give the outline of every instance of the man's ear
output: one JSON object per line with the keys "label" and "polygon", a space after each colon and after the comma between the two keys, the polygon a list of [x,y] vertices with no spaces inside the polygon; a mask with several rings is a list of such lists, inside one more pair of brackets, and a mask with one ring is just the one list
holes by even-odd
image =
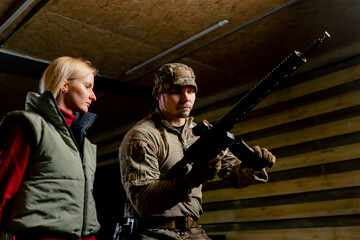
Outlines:
{"label": "man's ear", "polygon": [[159,93],[156,97],[157,100],[159,101],[161,97],[161,95]]}

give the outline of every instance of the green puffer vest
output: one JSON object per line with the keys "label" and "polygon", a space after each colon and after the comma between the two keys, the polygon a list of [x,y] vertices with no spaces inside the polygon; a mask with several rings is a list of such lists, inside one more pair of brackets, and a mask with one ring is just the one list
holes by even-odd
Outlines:
{"label": "green puffer vest", "polygon": [[[25,111],[16,111],[8,113],[4,118],[1,124],[2,129],[15,121],[22,121],[26,127],[30,127],[33,137],[31,144],[32,153],[26,171],[19,190],[13,202],[6,225],[7,231],[17,233],[32,233],[36,234],[45,232],[57,236],[70,235],[79,237],[93,235],[100,229],[97,217],[93,195],[93,185],[96,166],[96,146],[90,143],[88,139],[84,137],[84,133],[95,118],[94,114],[88,113],[83,115],[92,115],[87,125],[78,126],[80,135],[70,130],[58,108],[51,92],[48,91],[41,95],[28,93]],[[77,134],[82,139],[83,145],[79,147],[76,140]],[[72,124],[79,123],[76,118]]]}

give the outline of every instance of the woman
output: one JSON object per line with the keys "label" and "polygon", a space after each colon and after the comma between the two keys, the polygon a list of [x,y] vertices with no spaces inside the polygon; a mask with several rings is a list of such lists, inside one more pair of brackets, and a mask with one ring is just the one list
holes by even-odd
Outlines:
{"label": "woman", "polygon": [[41,95],[30,92],[27,96],[25,110],[11,112],[5,115],[0,125],[0,219],[2,228],[15,235],[16,240],[69,240],[78,239],[95,240],[94,235],[99,229],[92,190],[96,165],[96,146],[90,143],[85,136],[85,132],[92,124],[97,115],[88,112],[89,107],[96,97],[93,91],[94,83],[94,77],[97,71],[88,61],[67,57],[61,57],[54,60],[45,71],[40,81],[40,89]]}

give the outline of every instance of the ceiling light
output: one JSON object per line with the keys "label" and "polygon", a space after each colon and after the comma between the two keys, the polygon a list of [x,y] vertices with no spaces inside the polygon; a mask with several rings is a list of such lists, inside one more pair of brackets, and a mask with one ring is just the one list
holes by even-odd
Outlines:
{"label": "ceiling light", "polygon": [[0,28],[0,34],[10,25],[15,21],[15,19],[21,15],[34,1],[35,0],[28,0],[22,4],[12,15],[8,18]]}

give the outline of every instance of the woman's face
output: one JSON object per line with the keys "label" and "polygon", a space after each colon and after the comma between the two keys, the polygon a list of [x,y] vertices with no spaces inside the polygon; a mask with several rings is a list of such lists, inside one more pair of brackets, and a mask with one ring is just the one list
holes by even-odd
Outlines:
{"label": "woman's face", "polygon": [[83,113],[87,112],[92,102],[96,101],[96,97],[93,91],[94,83],[94,77],[92,73],[91,73],[84,77],[85,78],[80,78],[71,80],[67,80],[63,87],[67,87],[67,91],[64,95],[64,110],[72,114],[75,112],[79,112]]}

